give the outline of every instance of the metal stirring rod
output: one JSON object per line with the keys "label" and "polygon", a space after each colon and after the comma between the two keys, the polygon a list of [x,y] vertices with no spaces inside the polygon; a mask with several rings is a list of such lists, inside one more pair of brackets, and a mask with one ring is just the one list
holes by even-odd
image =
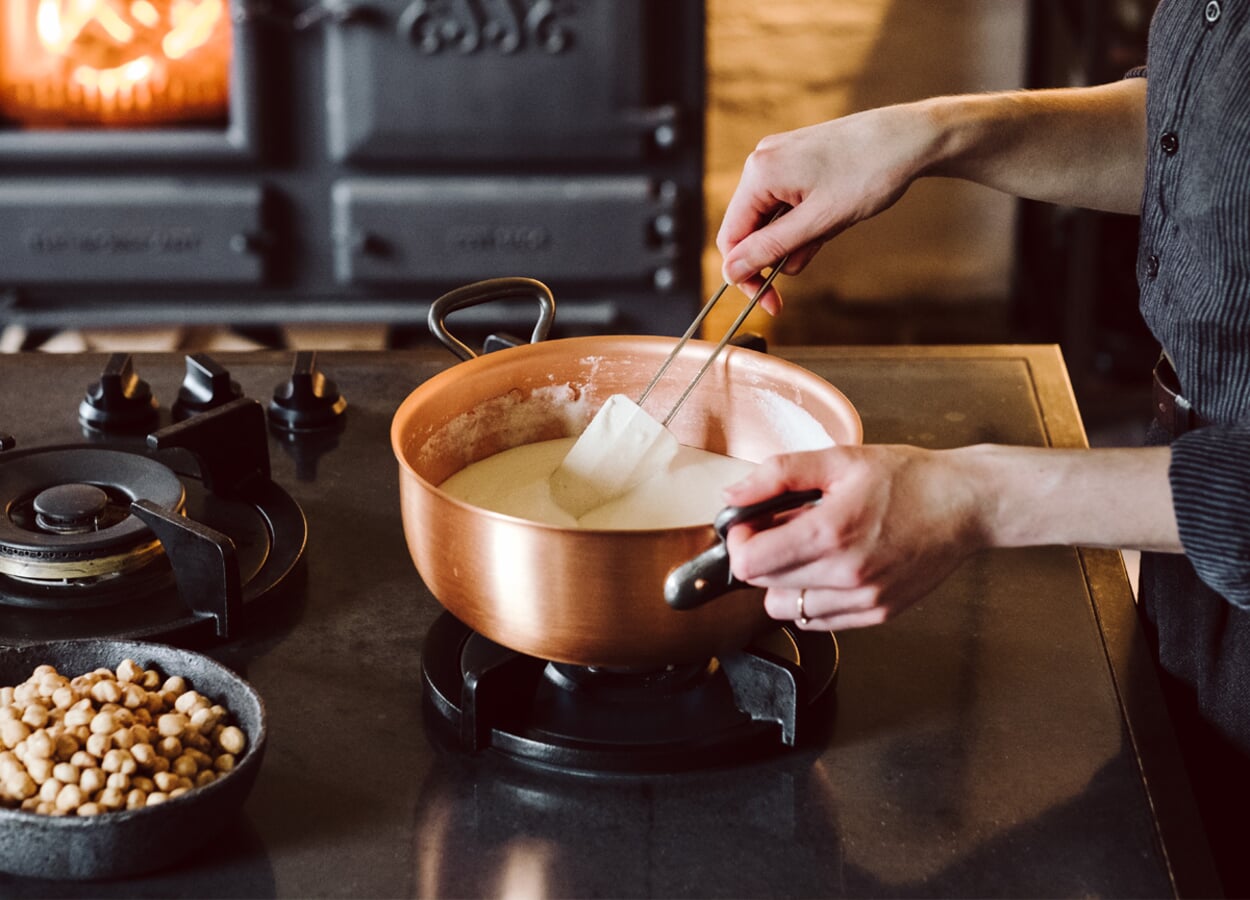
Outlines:
{"label": "metal stirring rod", "polygon": [[[733,337],[777,276],[788,259],[788,254],[774,266],[763,284],[744,308],[714,348],[661,423],[665,428],[673,418],[723,349]],[[724,291],[724,286],[700,315],[701,318],[707,310]],[[643,395],[643,399],[658,379],[659,374]],[[661,370],[661,374],[674,357],[671,355]]]}
{"label": "metal stirring rod", "polygon": [[696,332],[713,307],[729,287],[729,282],[725,281],[711,298],[707,301],[698,314],[639,397],[637,402],[640,407],[685,345]]}
{"label": "metal stirring rod", "polygon": [[[702,367],[660,424],[667,426],[699,381],[727,343],[731,340],[763,294],[769,287],[790,256],[786,254],[773,268],[762,286],[756,293],[709,356]],[[636,401],[641,406],[692,336],[696,333],[709,313],[730,286],[729,281],[724,281],[716,292],[705,304]],[[790,208],[783,204],[770,218],[770,224]]]}

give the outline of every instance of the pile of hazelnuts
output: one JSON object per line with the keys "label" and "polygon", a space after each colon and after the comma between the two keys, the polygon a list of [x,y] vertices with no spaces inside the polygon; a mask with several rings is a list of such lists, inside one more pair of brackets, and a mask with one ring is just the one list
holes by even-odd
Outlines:
{"label": "pile of hazelnuts", "polygon": [[41,814],[86,816],[159,804],[208,784],[232,771],[247,745],[246,734],[231,721],[230,710],[192,689],[181,675],[165,676],[154,669],[145,670],[128,658],[114,669],[102,668],[73,677],[62,675],[52,665],[39,665],[21,685],[0,687],[0,805]]}

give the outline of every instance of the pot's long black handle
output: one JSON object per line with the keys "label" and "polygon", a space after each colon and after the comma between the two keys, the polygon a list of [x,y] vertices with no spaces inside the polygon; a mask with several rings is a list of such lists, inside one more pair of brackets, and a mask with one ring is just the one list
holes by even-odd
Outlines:
{"label": "pot's long black handle", "polygon": [[531,343],[537,343],[547,339],[555,316],[555,301],[551,290],[543,283],[534,279],[522,277],[502,277],[477,282],[455,289],[441,296],[432,303],[427,316],[427,324],[432,334],[450,350],[463,360],[473,359],[478,354],[448,331],[445,321],[446,316],[455,311],[491,301],[529,297],[538,301],[540,307],[539,316],[531,336]]}
{"label": "pot's long black handle", "polygon": [[733,525],[790,510],[819,501],[823,495],[819,489],[783,493],[758,503],[740,507],[726,507],[715,517],[714,527],[720,539],[717,544],[677,567],[666,578],[664,586],[665,601],[672,608],[678,610],[694,609],[719,596],[747,585],[732,575],[725,538]]}

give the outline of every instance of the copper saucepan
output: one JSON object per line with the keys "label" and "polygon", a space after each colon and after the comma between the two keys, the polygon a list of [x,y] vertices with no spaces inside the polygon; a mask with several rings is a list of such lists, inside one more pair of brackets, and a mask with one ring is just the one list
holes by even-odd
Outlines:
{"label": "copper saucepan", "polygon": [[[639,531],[584,530],[551,526],[492,512],[458,501],[438,488],[446,478],[471,463],[516,445],[578,434],[613,392],[637,397],[677,342],[674,338],[651,336],[599,336],[540,341],[471,358],[425,381],[405,399],[394,416],[390,440],[399,464],[402,517],[407,543],[418,572],[439,602],[466,625],[507,648],[536,657],[580,665],[636,669],[698,661],[745,646],[768,623],[759,588],[736,589],[707,605],[679,611],[665,603],[664,581],[673,570],[720,542],[712,524]],[[803,367],[757,352],[730,345],[723,351],[669,426],[682,443],[752,461],[817,445],[861,443],[863,430],[856,409],[842,393]],[[452,292],[450,307],[436,303],[430,325],[441,325],[440,311],[509,296],[532,296],[545,305],[536,340],[555,306],[545,286],[529,279],[511,278],[477,283]],[[646,404],[652,411],[668,409],[705,360],[712,344],[691,340]],[[462,344],[457,353],[472,355]]]}

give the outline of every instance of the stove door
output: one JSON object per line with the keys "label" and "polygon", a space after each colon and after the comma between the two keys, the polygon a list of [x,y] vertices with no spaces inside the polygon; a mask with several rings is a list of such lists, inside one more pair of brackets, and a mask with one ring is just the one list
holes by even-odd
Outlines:
{"label": "stove door", "polygon": [[498,176],[414,178],[410,177],[345,179],[334,186],[336,277],[343,284],[466,281],[525,272],[553,282],[594,280],[662,287],[671,282],[680,247],[673,238],[681,199],[674,185],[657,184],[643,175],[511,178]]}
{"label": "stove door", "polygon": [[677,142],[677,86],[669,74],[679,69],[666,59],[676,45],[697,56],[702,70],[702,36],[673,45],[681,3],[593,0],[387,0],[370,4],[368,13],[332,25],[326,39],[330,153],[338,161],[353,161],[637,160]]}
{"label": "stove door", "polygon": [[128,285],[205,284],[256,284],[265,279],[266,255],[258,239],[263,233],[264,190],[253,184],[191,184],[175,178],[126,179],[115,180],[89,179],[62,180],[51,186],[42,179],[29,179],[0,184],[0,283],[47,285],[101,283]]}

